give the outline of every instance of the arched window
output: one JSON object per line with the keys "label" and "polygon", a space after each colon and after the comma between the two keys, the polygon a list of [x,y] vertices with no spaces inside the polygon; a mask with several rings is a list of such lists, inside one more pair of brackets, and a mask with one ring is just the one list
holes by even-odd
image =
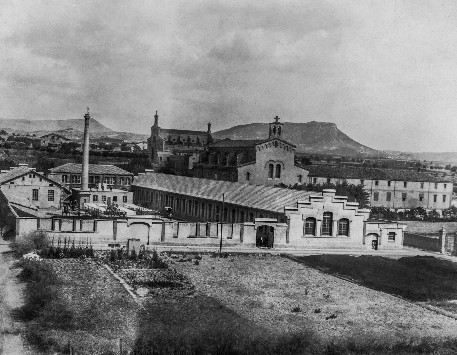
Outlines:
{"label": "arched window", "polygon": [[338,221],[338,235],[348,236],[349,234],[349,220],[345,218],[343,218]]}
{"label": "arched window", "polygon": [[330,212],[324,212],[322,222],[322,235],[327,236],[331,236],[332,234],[333,214]]}
{"label": "arched window", "polygon": [[279,125],[278,130],[278,136],[282,135],[281,134],[281,128]]}
{"label": "arched window", "polygon": [[307,235],[311,235],[315,236],[316,234],[316,219],[311,217],[307,217],[309,218],[306,218],[304,226],[304,234]]}
{"label": "arched window", "polygon": [[282,165],[278,164],[276,166],[276,171],[275,178],[281,178],[281,166]]}
{"label": "arched window", "polygon": [[269,164],[268,177],[269,178],[273,178],[274,169],[274,165],[273,164]]}

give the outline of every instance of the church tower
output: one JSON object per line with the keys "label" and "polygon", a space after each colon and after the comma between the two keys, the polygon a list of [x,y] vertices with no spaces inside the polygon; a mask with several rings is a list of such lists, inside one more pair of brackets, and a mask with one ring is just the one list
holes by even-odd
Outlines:
{"label": "church tower", "polygon": [[276,121],[269,124],[269,139],[277,138],[281,138],[282,140],[283,123],[279,122],[280,118],[277,116],[273,119]]}

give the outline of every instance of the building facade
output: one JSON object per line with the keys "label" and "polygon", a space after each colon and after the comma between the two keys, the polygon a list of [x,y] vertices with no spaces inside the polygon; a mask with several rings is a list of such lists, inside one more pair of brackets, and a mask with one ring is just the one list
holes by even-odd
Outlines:
{"label": "building facade", "polygon": [[[101,185],[105,185],[107,189],[111,188],[122,189],[128,189],[133,181],[133,174],[125,170],[113,165],[109,165],[89,164],[89,172],[88,183],[90,188],[101,188]],[[81,187],[82,179],[82,164],[68,163],[51,169],[50,170],[48,177],[60,182],[62,184],[71,189]]]}
{"label": "building facade", "polygon": [[46,147],[51,149],[58,150],[63,143],[67,143],[71,141],[70,140],[63,136],[55,133],[51,133],[40,137],[40,143],[42,147]]}
{"label": "building facade", "polygon": [[369,203],[370,207],[383,207],[391,209],[412,209],[417,207],[421,207],[427,210],[441,210],[449,208],[451,204],[453,189],[453,185],[452,181],[446,179],[433,176],[429,174],[408,170],[369,168],[357,168],[321,166],[308,166],[305,168],[309,171],[308,182],[312,184],[340,184],[345,182],[349,184],[362,185],[369,196]]}
{"label": "building facade", "polygon": [[52,179],[47,177],[42,172],[36,172],[35,168],[30,168],[25,164],[21,164],[17,167],[13,167],[9,170],[2,170],[0,174],[0,189],[6,198],[15,206],[30,209],[57,209],[61,208],[63,200],[69,195],[69,190],[62,184]]}
{"label": "building facade", "polygon": [[279,118],[277,115],[273,122],[269,124],[269,134],[267,139],[258,141],[250,140],[231,140],[227,139],[211,144],[208,149],[208,153],[205,159],[199,164],[194,165],[195,176],[205,178],[245,183],[255,185],[267,185],[271,186],[279,184],[292,185],[304,183],[307,179],[308,172],[295,163],[295,145],[282,139],[283,131],[283,123],[279,122]]}
{"label": "building facade", "polygon": [[181,157],[184,151],[188,151],[190,155],[204,151],[208,145],[208,144],[212,142],[211,129],[211,125],[209,122],[207,131],[198,131],[175,129],[164,129],[159,126],[159,117],[156,110],[154,117],[154,124],[151,128],[151,134],[147,141],[149,155],[150,159],[154,166],[170,166],[173,160],[170,157],[178,155],[175,151],[181,151]]}

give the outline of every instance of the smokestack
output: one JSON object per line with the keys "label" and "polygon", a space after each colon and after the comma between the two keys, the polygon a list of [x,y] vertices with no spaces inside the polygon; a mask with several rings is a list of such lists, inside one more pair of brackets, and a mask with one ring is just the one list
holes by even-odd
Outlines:
{"label": "smokestack", "polygon": [[89,125],[90,117],[89,108],[87,108],[87,112],[84,116],[85,121],[84,132],[83,154],[82,169],[82,180],[81,191],[87,191],[88,189],[89,167]]}

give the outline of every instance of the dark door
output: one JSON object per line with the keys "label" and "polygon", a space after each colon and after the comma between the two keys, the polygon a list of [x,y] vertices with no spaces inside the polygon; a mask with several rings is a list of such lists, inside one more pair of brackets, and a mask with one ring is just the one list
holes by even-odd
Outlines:
{"label": "dark door", "polygon": [[256,239],[256,246],[259,247],[269,248],[273,248],[274,244],[274,227],[272,226],[262,225],[264,226],[260,226],[257,228]]}
{"label": "dark door", "polygon": [[378,248],[378,241],[379,240],[376,239],[372,240],[372,248],[373,250],[377,250]]}

